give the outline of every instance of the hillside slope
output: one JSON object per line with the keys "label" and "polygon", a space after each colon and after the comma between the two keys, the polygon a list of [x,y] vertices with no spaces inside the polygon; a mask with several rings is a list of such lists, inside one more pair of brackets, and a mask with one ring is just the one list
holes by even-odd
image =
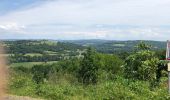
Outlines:
{"label": "hillside slope", "polygon": [[[106,40],[71,40],[73,41],[69,40],[71,41],[66,41],[68,42],[84,46],[91,46],[97,49],[97,51],[105,53],[111,53],[124,52],[128,52],[133,50],[135,46],[141,42],[141,40],[136,40],[126,41],[122,41]],[[152,49],[155,50],[161,50],[166,48],[166,42],[164,41],[152,41],[148,40],[146,41],[142,41],[150,45],[152,45]]]}

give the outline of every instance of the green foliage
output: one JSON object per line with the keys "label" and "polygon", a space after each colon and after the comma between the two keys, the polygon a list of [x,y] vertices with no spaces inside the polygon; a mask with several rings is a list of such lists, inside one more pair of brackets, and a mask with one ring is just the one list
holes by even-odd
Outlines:
{"label": "green foliage", "polygon": [[32,67],[31,71],[33,75],[33,80],[38,84],[42,83],[46,80],[48,79],[48,75],[51,70],[52,66],[51,68],[51,65],[34,65],[36,66]]}
{"label": "green foliage", "polygon": [[14,67],[10,68],[12,69],[19,73],[30,73],[30,68],[22,66],[16,66],[18,67]]}
{"label": "green foliage", "polygon": [[117,74],[121,72],[122,70],[121,66],[123,65],[123,61],[121,59],[114,55],[103,54],[99,54],[99,56],[101,59],[101,61],[100,61],[103,65],[102,64],[102,69],[108,72],[111,72],[113,74]]}
{"label": "green foliage", "polygon": [[[101,41],[97,41],[97,43],[93,43],[92,41],[92,43],[88,41],[87,40],[84,44],[83,42],[82,45],[85,45],[89,43],[89,44],[91,43],[92,46],[95,47],[98,52],[105,53],[114,54],[112,53],[117,54],[119,54],[123,52],[133,52],[134,47],[141,42],[140,40],[128,41],[105,41],[104,39],[102,43],[102,39]],[[152,45],[151,50],[158,50],[165,49],[166,47],[166,42],[154,41],[142,41],[148,44]],[[80,41],[76,42],[72,42],[75,43],[79,44],[79,42],[81,43],[81,41]]]}
{"label": "green foliage", "polygon": [[[126,63],[124,67],[126,68],[124,70],[126,75],[125,76],[129,78],[137,79],[142,80],[154,81],[156,78],[156,72],[158,68],[159,59],[155,56],[155,52],[153,52],[145,49],[149,49],[144,47],[144,48],[137,52],[133,54],[128,57],[127,58],[125,62]],[[145,46],[147,45],[143,45],[141,46]]]}
{"label": "green foliage", "polygon": [[[157,87],[151,88],[150,87],[155,85],[154,82],[157,76],[158,77],[157,73],[159,69],[162,70],[162,65],[166,66],[167,62],[159,62],[158,57],[159,55],[163,55],[163,52],[156,52],[151,51],[150,46],[142,42],[138,47],[137,51],[132,53],[124,52],[118,52],[119,56],[114,55],[110,54],[105,54],[97,53],[93,48],[88,48],[86,53],[84,53],[84,57],[70,59],[59,61],[56,63],[41,63],[36,63],[32,64],[28,63],[21,63],[13,64],[10,70],[10,74],[9,93],[16,95],[26,96],[37,97],[43,98],[49,100],[169,100],[170,98],[167,92],[166,80],[167,78],[161,80]],[[132,42],[133,45],[127,46],[126,41],[124,45],[123,43],[116,42],[116,44],[111,43],[112,47],[118,46],[122,48],[126,47],[128,49],[135,44]],[[55,49],[49,47],[55,45],[51,43],[42,42],[37,45],[45,44],[44,45],[48,44],[49,48],[44,47],[43,49],[51,49],[50,52]],[[36,45],[37,41],[32,43],[24,44],[25,45]],[[110,52],[113,52],[113,47],[109,48]],[[128,56],[125,62],[121,60],[126,58]],[[18,56],[18,59],[23,59],[22,57]],[[19,46],[23,43],[19,42]],[[44,54],[43,56],[45,57],[48,55]],[[164,72],[165,76],[168,73]],[[60,51],[66,50],[65,48]],[[35,51],[35,48],[31,49]],[[49,51],[45,53],[49,54]],[[59,48],[56,49],[59,50]]]}
{"label": "green foliage", "polygon": [[44,55],[44,54],[41,56],[33,55],[35,56],[27,55],[28,56],[21,54],[15,54],[10,56],[9,57],[9,62],[11,63],[26,62],[41,62],[54,61],[58,61],[63,59],[64,58],[60,55],[50,55],[48,54]]}
{"label": "green foliage", "polygon": [[25,73],[18,71],[20,72],[16,71],[12,71],[10,79],[9,88],[10,90],[8,91],[12,94],[16,94],[20,96],[33,96],[34,98],[36,89],[36,85],[32,80],[32,75],[28,74],[29,73]]}
{"label": "green foliage", "polygon": [[5,46],[6,50],[6,52],[9,56],[8,55],[9,61],[9,63],[27,62],[39,62],[56,61],[65,60],[65,59],[78,57],[82,55],[80,54],[84,51],[85,47],[78,45],[70,43],[58,42],[51,41],[45,40],[17,40],[15,41],[4,41],[3,44]]}
{"label": "green foliage", "polygon": [[136,46],[137,50],[150,50],[151,49],[151,45],[149,45],[145,43],[142,41]]}
{"label": "green foliage", "polygon": [[79,49],[81,50],[85,48],[83,47],[82,46],[70,43],[57,42],[45,40],[19,40],[17,41],[5,41],[3,42],[5,45],[7,49],[7,53],[12,54],[19,54],[34,53],[38,53],[43,54],[45,50],[46,51],[57,52],[61,52],[65,50],[73,51],[77,51],[75,50]]}
{"label": "green foliage", "polygon": [[100,80],[106,81],[112,79],[113,79],[118,75],[122,75],[123,73],[123,68],[122,66],[124,62],[118,57],[115,55],[108,54],[104,54],[98,53],[97,56],[98,60],[99,59],[98,61],[99,65],[98,63],[99,67],[99,74]]}
{"label": "green foliage", "polygon": [[88,52],[84,54],[84,57],[82,61],[80,66],[82,67],[79,69],[78,75],[79,79],[82,83],[86,84],[95,83],[93,84],[97,83],[98,79],[98,75],[99,63],[98,64],[99,60],[95,57],[97,57],[96,55],[96,51],[94,49],[90,48],[88,48],[87,51]]}
{"label": "green foliage", "polygon": [[59,62],[57,61],[47,61],[49,62],[44,63],[46,62],[27,62],[13,63],[9,66],[11,67],[15,67],[22,66],[27,68],[31,68],[35,65],[47,64],[51,64]]}
{"label": "green foliage", "polygon": [[76,58],[74,58],[72,59],[60,61],[59,62],[52,65],[58,73],[58,71],[63,71],[69,73],[77,73],[78,70],[80,66],[80,60]]}
{"label": "green foliage", "polygon": [[[46,84],[48,83],[42,84],[36,84],[28,78],[24,76],[23,78],[23,76],[17,77],[19,76],[14,76],[18,79],[12,81],[12,84],[10,89],[13,94],[25,96],[26,94],[27,96],[40,97],[49,100],[169,100],[170,98],[170,97],[167,92],[167,88],[158,87],[151,91],[149,88],[149,82],[143,81],[134,81],[127,79],[122,78],[124,77],[118,77],[113,81],[108,81],[102,82],[98,84],[94,85],[89,85],[85,87],[83,85],[79,84],[70,84],[72,83],[67,84],[66,85],[64,81],[62,84]],[[19,81],[19,85],[21,83],[24,83],[23,87],[18,86],[18,82],[17,83],[18,80],[22,80],[23,81]]]}
{"label": "green foliage", "polygon": [[161,60],[165,60],[166,58],[166,50],[157,50],[159,51],[154,51],[156,52],[156,56]]}

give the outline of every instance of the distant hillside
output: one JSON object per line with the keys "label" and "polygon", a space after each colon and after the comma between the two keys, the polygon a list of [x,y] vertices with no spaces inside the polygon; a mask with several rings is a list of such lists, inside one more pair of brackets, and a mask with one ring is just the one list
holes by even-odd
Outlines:
{"label": "distant hillside", "polygon": [[48,51],[49,52],[56,52],[71,51],[77,51],[78,49],[81,50],[85,48],[83,46],[71,43],[65,43],[53,41],[43,40],[17,40],[15,41],[3,41],[3,45],[5,46],[7,50],[6,52],[11,54],[16,53],[24,53],[22,54],[29,53],[41,53],[41,54]]}
{"label": "distant hillside", "polygon": [[85,46],[90,46],[99,45],[105,43],[107,43],[109,41],[107,40],[93,39],[89,40],[63,40],[59,42],[67,42],[80,45]]}
{"label": "distant hillside", "polygon": [[[101,44],[93,46],[100,52],[107,53],[121,52],[124,51],[122,52],[126,51],[128,52],[133,50],[135,46],[141,42],[142,41],[111,41]],[[152,49],[154,50],[158,50],[165,49],[166,47],[166,42],[152,41],[143,41],[146,43],[152,45]]]}
{"label": "distant hillside", "polygon": [[[38,53],[43,54],[44,52],[44,51],[56,53],[70,52],[74,53],[75,52],[78,50],[84,51],[83,50],[88,46],[95,47],[98,52],[107,53],[114,53],[129,52],[135,49],[133,48],[142,41],[139,40],[123,41],[105,40],[93,39],[91,40],[62,40],[58,41],[50,40],[20,40],[8,41],[4,41],[4,45],[8,48],[7,53],[28,53]],[[143,41],[146,43],[152,45],[152,49],[155,50],[159,50],[166,49],[166,42],[156,41],[151,41],[147,40],[149,41]]]}
{"label": "distant hillside", "polygon": [[[97,50],[97,51],[105,53],[114,53],[123,52],[127,51],[128,52],[133,50],[135,46],[141,42],[140,40],[125,41],[121,41],[105,40],[75,40],[75,41],[73,40],[71,41],[66,41],[68,42],[81,45],[84,46],[91,46],[96,48]],[[152,45],[152,49],[155,50],[167,49],[166,48],[166,42],[158,41],[151,41],[147,40],[149,41],[143,41],[146,43]]]}
{"label": "distant hillside", "polygon": [[8,40],[6,41],[1,41],[3,45],[6,49],[6,54],[0,54],[1,56],[5,56],[8,57],[8,61],[11,63],[26,62],[39,62],[56,61],[64,60],[66,59],[73,58],[77,57],[77,58],[81,57],[83,52],[84,52],[85,47],[83,46],[71,43],[65,43],[56,41],[42,40],[16,40],[10,41],[12,40]]}

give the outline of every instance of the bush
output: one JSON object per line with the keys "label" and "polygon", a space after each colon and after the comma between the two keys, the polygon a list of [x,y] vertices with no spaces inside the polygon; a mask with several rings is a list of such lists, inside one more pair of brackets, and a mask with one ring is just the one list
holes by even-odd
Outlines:
{"label": "bush", "polygon": [[92,84],[90,83],[96,84],[98,80],[98,70],[99,66],[98,63],[99,65],[99,60],[97,59],[96,52],[94,49],[90,48],[88,48],[87,53],[84,54],[84,57],[81,63],[80,68],[78,72],[78,75],[79,81],[83,83],[84,84]]}
{"label": "bush", "polygon": [[49,73],[52,69],[51,65],[45,64],[47,65],[36,65],[32,67],[31,71],[33,75],[33,78],[32,78],[37,84],[42,83],[43,83],[45,79],[46,80],[50,77],[48,75]]}
{"label": "bush", "polygon": [[135,79],[139,80],[150,81],[152,83],[156,80],[156,76],[158,68],[159,60],[156,55],[155,52],[154,52],[149,49],[152,47],[142,42],[136,46],[139,48],[137,48],[137,52],[136,52],[133,54],[127,57],[126,62],[125,60],[124,72],[125,70],[125,75],[127,78],[131,78],[135,80]]}
{"label": "bush", "polygon": [[123,65],[123,61],[118,57],[115,55],[102,54],[98,54],[99,58],[101,58],[100,62],[101,64],[100,63],[101,67],[99,67],[103,70],[105,70],[107,72],[113,74],[111,75],[116,75],[120,74],[118,75],[122,74],[123,70],[123,68],[121,66]]}
{"label": "bush", "polygon": [[10,89],[10,93],[21,96],[35,96],[36,86],[36,84],[32,81],[31,77],[33,77],[29,74],[27,74],[21,73],[23,74],[18,73],[14,73],[13,71],[11,78],[10,76],[10,81],[9,85]]}
{"label": "bush", "polygon": [[11,68],[12,69],[16,71],[16,72],[23,73],[28,73],[29,74],[30,72],[30,68],[28,68],[23,66],[20,66]]}

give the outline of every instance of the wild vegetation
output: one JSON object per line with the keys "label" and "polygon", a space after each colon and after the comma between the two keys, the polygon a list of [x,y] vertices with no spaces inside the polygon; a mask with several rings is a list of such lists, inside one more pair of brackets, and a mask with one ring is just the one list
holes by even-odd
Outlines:
{"label": "wild vegetation", "polygon": [[27,62],[42,62],[53,61],[57,61],[72,58],[76,57],[80,57],[84,51],[82,51],[86,48],[84,47],[83,46],[70,43],[64,43],[55,41],[41,40],[20,40],[16,41],[3,41],[4,47],[6,48],[6,52],[9,59],[9,63]]}
{"label": "wild vegetation", "polygon": [[[8,64],[12,67],[9,68],[10,72],[9,93],[12,94],[22,96],[29,96],[39,98],[43,98],[49,100],[151,100],[169,100],[170,96],[168,95],[167,86],[167,70],[166,62],[161,60],[165,60],[165,50],[157,50],[153,49],[152,45],[149,45],[144,42],[141,42],[135,46],[131,52],[124,52],[111,54],[109,53],[104,53],[96,51],[95,47],[88,47],[78,48],[80,50],[85,51],[81,53],[81,57],[76,56],[65,59],[61,59],[53,62],[47,57],[45,61],[41,62],[35,62],[31,64],[31,62],[27,61],[20,63],[21,62]],[[77,46],[73,48],[68,50],[77,51]],[[38,52],[26,52],[26,54],[31,53],[42,53]],[[39,45],[35,41],[34,44]],[[21,58],[18,55],[17,59]],[[54,50],[53,52],[59,52]],[[58,49],[60,47],[55,47]],[[14,60],[17,58],[13,58]]]}
{"label": "wild vegetation", "polygon": [[[91,46],[95,48],[98,52],[105,53],[114,54],[112,53],[116,54],[124,52],[132,52],[134,50],[134,46],[135,46],[141,42],[140,40],[122,41],[106,40],[72,40],[74,41],[69,40],[71,41],[66,41],[64,42],[68,42],[80,45],[87,46]],[[154,50],[161,50],[166,48],[166,42],[162,41],[148,41],[150,40],[146,41],[146,40],[142,42],[145,42],[147,44],[152,45],[151,49]]]}

